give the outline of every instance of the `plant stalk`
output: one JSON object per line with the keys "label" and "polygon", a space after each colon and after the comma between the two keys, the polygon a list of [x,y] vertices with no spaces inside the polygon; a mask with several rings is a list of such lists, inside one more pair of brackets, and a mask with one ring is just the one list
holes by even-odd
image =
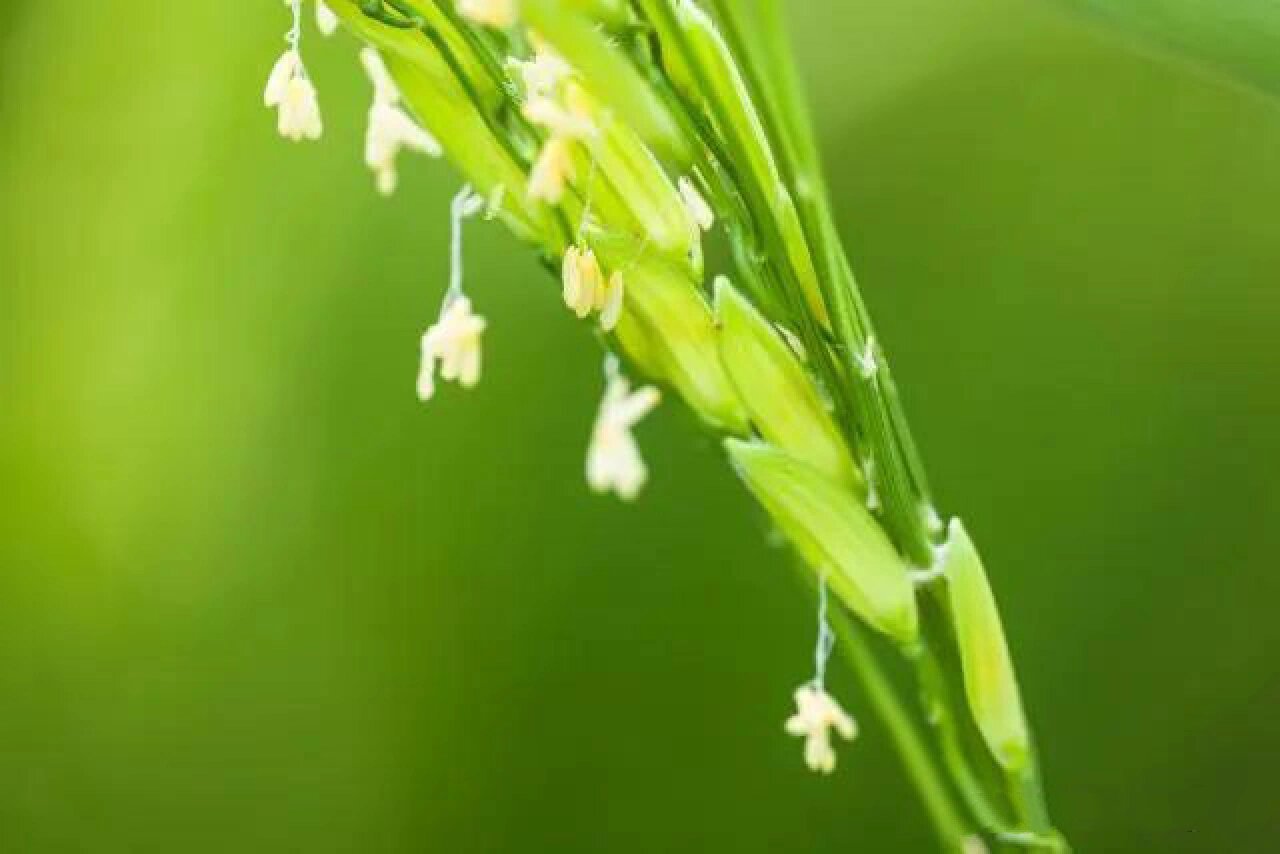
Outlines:
{"label": "plant stalk", "polygon": [[[880,620],[856,586],[845,589],[850,615],[837,609],[832,618],[840,646],[888,731],[945,849],[972,850],[978,828],[1000,843],[1055,850],[1060,842],[1049,821],[1033,749],[1025,764],[986,748],[977,732],[992,719],[958,689],[955,672],[972,662],[970,637],[990,638],[979,630],[957,639],[956,622],[938,591],[943,582],[916,589],[909,568],[943,569],[946,540],[902,404],[838,233],[779,0],[630,0],[640,24],[619,45],[601,37],[585,8],[569,0],[538,3],[540,26],[557,32],[589,67],[623,87],[602,82],[596,96],[631,94],[632,118],[651,131],[641,138],[629,123],[610,125],[627,136],[628,152],[673,136],[682,144],[666,147],[667,170],[699,176],[728,232],[735,264],[765,315],[799,333],[810,380],[829,395],[834,413],[815,403],[813,417],[839,426],[838,456],[861,475],[855,488],[815,484],[819,510],[842,507],[841,514],[818,513],[844,535],[857,528],[845,522],[863,520],[863,540],[839,540],[839,547],[817,555],[853,559],[882,553],[902,620]],[[716,326],[701,286],[701,255],[694,231],[695,264],[666,268],[656,262],[643,276],[633,268],[647,246],[643,239],[628,266],[627,315],[633,348],[622,344],[638,363],[646,352],[655,377],[673,382],[692,406],[711,401],[699,414],[741,446],[757,419],[717,417],[722,399],[742,411],[743,383],[725,384],[721,343],[729,334]],[[521,116],[518,90],[508,76],[495,35],[476,31],[450,3],[418,0],[348,0],[374,21],[412,33],[456,80],[481,129],[527,179],[534,150],[548,135]],[[894,638],[913,672],[936,743],[931,745],[882,667],[890,650],[870,643],[851,613]],[[585,188],[568,187],[563,201],[549,206],[559,234],[540,235],[550,270],[566,245],[588,239],[570,227],[567,207],[579,204],[585,221],[591,177]],[[623,236],[634,210],[621,203],[590,237],[602,245]],[[659,205],[645,206],[651,233],[665,234]],[[942,605],[918,631],[917,608],[936,598]],[[856,578],[865,565],[845,568],[844,578]],[[656,182],[672,179],[661,167],[653,168]],[[588,175],[610,164],[592,159]],[[822,562],[809,553],[810,569],[822,571]],[[784,397],[778,411],[797,414]],[[615,165],[614,181],[631,173]],[[775,400],[761,393],[751,403]]]}
{"label": "plant stalk", "polygon": [[[854,394],[853,411],[862,415],[855,427],[884,487],[885,524],[903,552],[923,567],[931,566],[936,558],[938,527],[922,462],[908,426],[897,390],[881,348],[863,349],[875,340],[870,319],[838,234],[822,174],[820,155],[788,40],[785,18],[779,0],[708,0],[757,100],[769,138],[795,200],[829,305],[839,353],[844,356]],[[1034,754],[1025,769],[1005,777],[1005,792],[988,790],[958,736],[957,728],[969,720],[967,707],[947,688],[943,668],[925,638],[907,658],[915,669],[927,718],[934,722],[940,750],[957,789],[961,792],[971,814],[987,831],[1002,837],[1028,832],[1039,842],[1056,839],[1044,802],[1043,787]],[[859,376],[862,366],[849,361],[863,353],[875,359],[872,377]],[[998,804],[1012,802],[1022,827],[1011,828]]]}
{"label": "plant stalk", "polygon": [[969,825],[955,802],[953,794],[907,708],[884,673],[862,629],[840,609],[833,609],[829,619],[838,641],[838,647],[857,677],[877,717],[883,722],[928,815],[943,848],[950,851],[963,851],[971,835]]}

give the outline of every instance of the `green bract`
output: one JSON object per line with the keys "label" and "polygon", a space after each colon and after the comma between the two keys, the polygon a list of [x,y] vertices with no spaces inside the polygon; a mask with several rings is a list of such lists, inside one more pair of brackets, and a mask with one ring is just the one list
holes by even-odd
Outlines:
{"label": "green bract", "polygon": [[618,330],[619,339],[628,351],[633,341],[650,371],[675,386],[697,414],[713,425],[732,433],[746,433],[749,418],[721,363],[713,315],[705,299],[689,280],[670,268],[647,261],[638,261],[625,270],[626,299]]}
{"label": "green bract", "polygon": [[789,453],[758,442],[727,439],[724,444],[732,460],[753,493],[814,570],[825,575],[830,586],[852,610],[867,623],[903,643],[915,641],[919,630],[916,600],[907,567],[866,507],[849,491]]}
{"label": "green bract", "polygon": [[1026,765],[1030,752],[1030,741],[1017,683],[998,610],[979,555],[960,519],[952,519],[943,565],[962,665],[965,689],[972,714],[996,760],[1008,770],[1017,771]]}
{"label": "green bract", "polygon": [[715,310],[720,329],[720,354],[726,370],[757,429],[763,438],[811,465],[829,478],[851,489],[860,498],[866,498],[866,485],[813,383],[798,359],[775,329],[724,277],[718,277],[715,284]]}
{"label": "green bract", "polygon": [[692,274],[701,277],[701,251],[696,229],[685,208],[675,187],[651,152],[644,146],[631,128],[606,110],[600,110],[597,119],[601,127],[599,143],[591,146],[596,166],[601,176],[609,182],[622,202],[641,227],[637,239],[643,240],[676,262],[685,264]]}
{"label": "green bract", "polygon": [[696,4],[687,0],[654,0],[651,4],[676,21],[676,39],[684,48],[684,61],[701,72],[689,80],[687,86],[697,88],[687,94],[692,98],[704,98],[730,148],[740,162],[735,166],[751,171],[752,202],[769,212],[771,239],[788,258],[792,278],[815,317],[823,323],[827,322],[827,312],[811,256],[796,209],[784,183],[761,118],[745,81],[712,19]]}

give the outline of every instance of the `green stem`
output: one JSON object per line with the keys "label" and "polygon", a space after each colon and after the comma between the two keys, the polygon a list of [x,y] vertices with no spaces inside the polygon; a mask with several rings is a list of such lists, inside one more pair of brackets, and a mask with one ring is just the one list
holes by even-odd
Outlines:
{"label": "green stem", "polygon": [[875,712],[886,728],[931,820],[944,850],[963,851],[971,832],[919,731],[872,652],[861,629],[839,609],[834,609],[829,618],[838,640],[839,648],[854,671]]}
{"label": "green stem", "polygon": [[1069,850],[1066,841],[1053,826],[1047,810],[1037,758],[1033,749],[1027,765],[1019,774],[1009,777],[1010,796],[1020,817],[1031,831],[1030,847],[1051,851],[1064,851]]}
{"label": "green stem", "polygon": [[[779,140],[781,169],[792,191],[828,303],[836,338],[849,371],[856,411],[862,414],[861,423],[882,488],[886,525],[904,552],[918,565],[927,566],[932,563],[934,538],[926,508],[932,504],[921,460],[903,414],[896,388],[838,234],[823,179],[820,156],[786,34],[785,21],[779,4],[773,0],[757,4],[755,24],[747,24],[742,6],[722,1],[718,3],[722,17],[731,24],[725,30],[740,41],[744,62],[757,67],[747,75],[761,87],[760,98],[770,136]],[[874,341],[875,375],[865,381],[855,360],[868,352],[868,341]],[[746,32],[757,33],[753,50]]]}
{"label": "green stem", "polygon": [[[736,221],[747,227],[730,228],[734,262],[740,277],[752,285],[766,278],[773,280],[775,286],[772,290],[755,286],[758,301],[770,316],[786,316],[799,335],[827,389],[831,391],[838,422],[842,425],[850,446],[864,462],[871,456],[862,441],[855,408],[866,403],[856,401],[847,393],[848,375],[837,365],[823,330],[805,308],[799,293],[798,272],[785,265],[786,252],[780,246],[782,238],[754,212],[764,204],[759,198],[761,190],[747,173],[732,169],[732,163],[746,159],[739,151],[737,161],[722,149],[721,136],[703,122],[700,126],[701,137],[707,141],[713,161],[722,161],[734,189],[729,195],[735,204]],[[702,77],[701,91],[710,92],[711,87],[666,7],[657,4],[655,12],[663,15],[667,35],[679,48],[694,74]],[[792,145],[778,136],[776,115],[766,111],[763,121],[770,148],[786,162],[795,163]],[[759,63],[747,62],[744,66],[744,78],[753,101],[763,103],[763,92]],[[743,29],[735,26],[727,35],[727,41],[736,57],[749,59],[756,51],[746,49]],[[742,9],[731,0],[713,0],[711,5],[718,10],[723,18],[737,20],[736,12]],[[695,112],[697,107],[681,100],[673,108],[673,112],[688,115]],[[821,257],[815,267],[821,281],[830,277],[829,267]],[[756,197],[754,208],[742,200],[748,195]]]}
{"label": "green stem", "polygon": [[485,100],[460,60],[438,29],[427,21],[403,0],[384,0],[428,39],[443,59],[466,93],[474,108],[485,123],[491,134],[511,159],[527,172],[531,164],[529,158],[516,148],[509,136],[498,124]]}
{"label": "green stem", "polygon": [[[705,29],[682,30],[676,11],[678,0],[635,0],[636,12],[654,26],[649,44],[678,58],[694,83],[677,87],[655,67],[649,79],[689,138],[702,142],[679,161],[683,169],[695,164],[729,226],[735,259],[756,291],[769,295],[796,324],[821,383],[831,393],[845,433],[880,491],[882,525],[907,559],[922,567],[932,565],[939,535],[924,473],[891,376],[879,348],[870,349],[873,367],[864,364],[874,331],[839,237],[822,176],[818,150],[785,35],[778,0],[705,0],[718,14],[730,47],[725,58],[720,35],[708,43]],[[982,763],[983,756],[964,741],[970,720],[965,700],[950,688],[940,662],[923,646],[923,654],[908,655],[929,705],[936,702],[942,714],[929,717],[937,729],[942,765],[931,751],[918,724],[882,670],[878,656],[853,620],[841,612],[832,620],[843,651],[884,723],[946,849],[962,851],[978,826],[1010,844],[1045,846],[1057,839],[1049,823],[1034,757],[1019,775],[1002,779]],[[448,2],[414,0],[362,0],[364,14],[391,26],[418,30],[442,58],[491,135],[517,167],[528,173],[531,153],[542,135],[520,115],[518,100],[492,43],[471,30]],[[575,239],[564,208],[552,206],[567,243]],[[949,619],[930,639],[945,650],[953,629]],[[735,119],[746,114],[748,129],[735,128]],[[732,77],[732,87],[712,85]],[[1016,823],[1002,817],[1016,813]]]}
{"label": "green stem", "polygon": [[[709,0],[760,110],[770,144],[777,154],[779,167],[793,195],[828,304],[837,340],[846,358],[860,355],[874,335],[869,316],[838,234],[822,174],[820,157],[789,43],[781,4],[776,0],[747,4],[734,0]],[[846,362],[861,434],[868,446],[883,493],[886,526],[905,554],[924,567],[934,561],[934,545],[940,533],[920,455],[909,430],[898,392],[881,350],[874,349],[875,373],[865,378],[858,364]],[[989,792],[967,756],[957,728],[968,713],[967,706],[951,696],[940,663],[924,645],[911,658],[927,703],[936,704],[935,726],[947,768],[973,815],[986,829],[1001,835],[1009,834],[1009,824],[995,804],[1006,800],[1001,792]],[[1047,815],[1040,776],[1033,756],[1027,768],[1007,781],[1008,795],[1023,826],[1038,845],[1057,838]]]}
{"label": "green stem", "polygon": [[[805,307],[800,272],[790,263],[785,238],[771,214],[774,209],[768,189],[760,186],[746,166],[750,159],[740,138],[732,132],[716,132],[733,127],[733,112],[711,94],[717,89],[683,31],[670,2],[659,0],[643,5],[647,21],[666,39],[697,82],[697,89],[706,99],[691,102],[686,98],[678,98],[680,112],[699,128],[712,160],[727,177],[732,186],[731,195],[747,227],[741,236],[751,238],[746,253],[735,252],[735,261],[748,282],[762,275],[774,281],[780,304],[792,322],[826,387],[834,393],[837,410],[846,426],[853,424],[854,412],[844,391],[848,383],[832,357],[817,320]],[[711,122],[699,121],[698,114],[704,109],[710,113]],[[750,266],[754,256],[760,257],[754,270]],[[850,431],[850,443],[856,445],[856,436]]]}
{"label": "green stem", "polygon": [[926,641],[922,640],[918,646],[907,653],[907,657],[915,664],[926,715],[937,735],[941,754],[953,781],[972,814],[987,832],[1005,833],[1011,830],[1010,823],[1000,808],[993,804],[978,775],[971,765],[962,743],[942,666]]}
{"label": "green stem", "polygon": [[480,62],[489,78],[504,96],[508,96],[511,91],[511,82],[501,64],[493,54],[488,45],[484,44],[479,35],[474,28],[467,26],[465,21],[457,11],[453,2],[439,2],[432,0],[432,4],[439,14],[444,17],[468,45],[473,56]]}

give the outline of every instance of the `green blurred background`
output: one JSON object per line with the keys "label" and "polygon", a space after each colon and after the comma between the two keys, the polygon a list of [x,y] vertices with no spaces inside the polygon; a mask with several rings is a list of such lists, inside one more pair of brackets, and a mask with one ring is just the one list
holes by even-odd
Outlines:
{"label": "green blurred background", "polygon": [[[654,480],[634,508],[586,493],[582,455],[601,384],[598,350],[526,251],[492,225],[468,233],[468,289],[490,321],[485,382],[422,407],[413,396],[417,341],[445,286],[446,204],[458,181],[443,163],[405,160],[401,194],[380,200],[359,159],[368,93],[348,38],[304,43],[328,123],[323,144],[292,146],[278,139],[259,95],[286,21],[279,4],[46,1],[8,6],[0,21],[0,844],[3,852],[567,852],[929,851],[932,836],[873,719],[832,780],[810,776],[781,728],[792,688],[809,674],[814,612],[711,443],[675,405],[640,428]],[[842,223],[946,510],[963,514],[985,547],[1040,738],[1055,816],[1081,851],[1268,851],[1280,831],[1275,765],[1280,756],[1277,484],[1280,263],[1280,106],[1175,65],[1035,0],[860,0],[792,5]],[[840,668],[834,691],[863,713],[858,687]]]}

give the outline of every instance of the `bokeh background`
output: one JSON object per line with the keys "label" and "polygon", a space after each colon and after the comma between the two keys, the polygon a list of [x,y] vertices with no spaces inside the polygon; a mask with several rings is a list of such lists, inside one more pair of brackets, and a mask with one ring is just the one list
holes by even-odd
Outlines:
{"label": "bokeh background", "polygon": [[[745,496],[688,415],[669,405],[639,431],[655,477],[634,508],[587,494],[580,470],[601,381],[598,350],[526,251],[492,225],[468,232],[468,287],[491,323],[484,383],[421,407],[413,396],[417,340],[446,281],[447,201],[458,181],[443,163],[405,160],[402,193],[382,201],[359,160],[367,95],[348,37],[305,43],[328,123],[323,144],[292,146],[277,138],[259,95],[286,22],[280,4],[44,1],[9,5],[0,17],[0,844],[3,852],[796,852],[929,850],[931,835],[873,719],[832,780],[809,776],[780,728],[793,686],[809,674],[814,612]],[[1041,740],[1053,811],[1081,851],[1270,851],[1280,831],[1278,605],[1280,105],[1168,61],[1047,3],[1030,0],[793,3],[795,24],[845,232],[946,510],[963,514],[984,546]],[[836,670],[834,688],[857,713],[865,706],[847,671]]]}

